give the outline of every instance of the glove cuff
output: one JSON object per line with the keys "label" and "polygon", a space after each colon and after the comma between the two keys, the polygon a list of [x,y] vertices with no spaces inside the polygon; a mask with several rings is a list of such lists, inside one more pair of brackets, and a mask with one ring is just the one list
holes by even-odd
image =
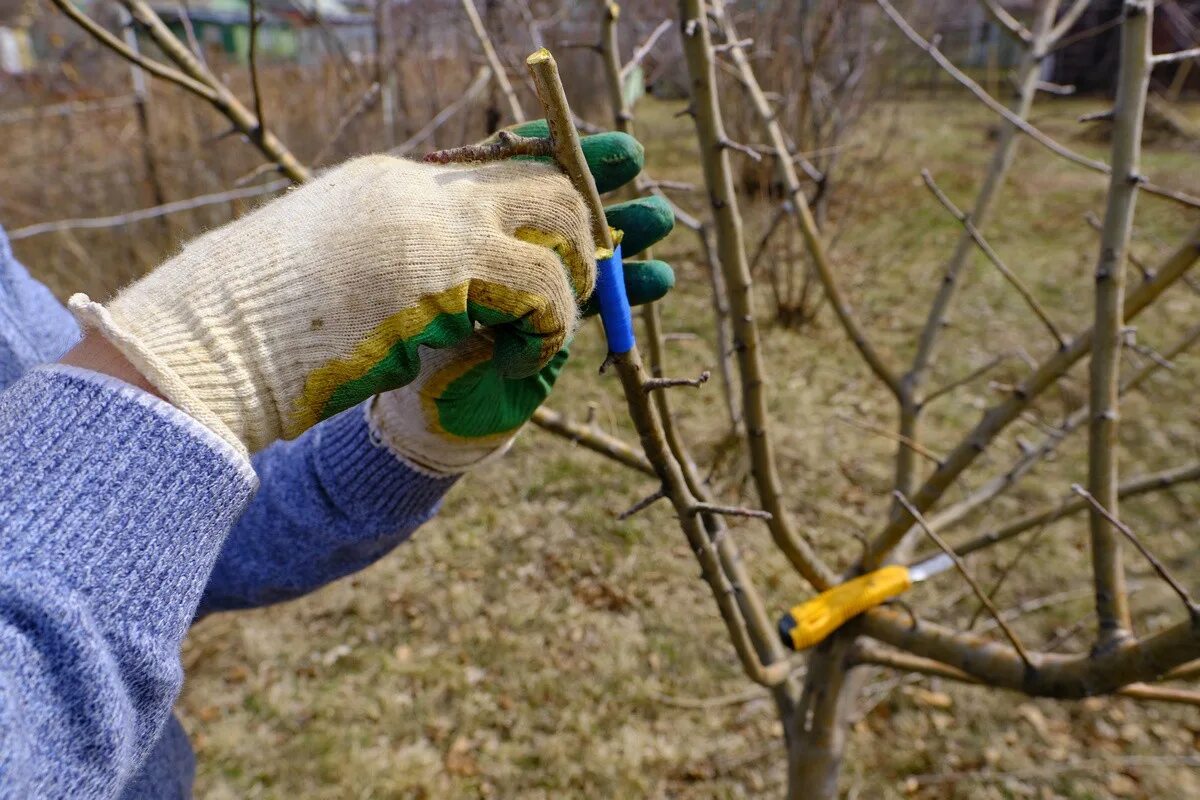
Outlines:
{"label": "glove cuff", "polygon": [[403,462],[418,472],[433,477],[457,476],[483,464],[499,459],[509,450],[521,428],[506,432],[482,437],[460,437],[440,431],[435,433],[431,428],[428,409],[422,407],[422,400],[417,393],[406,388],[381,394],[368,401],[367,418],[373,440],[384,446]]}
{"label": "glove cuff", "polygon": [[[80,292],[69,299],[68,307],[83,330],[95,330],[111,344],[173,405],[217,434],[244,456],[248,457],[246,438],[227,423],[228,419],[238,419],[240,415],[226,416],[232,409],[214,406],[210,398],[202,397],[195,387],[210,387],[222,385],[217,368],[194,357],[182,361],[183,369],[177,369],[180,360],[165,357],[131,326],[128,321]],[[159,331],[157,338],[182,342],[186,332],[168,329]],[[180,347],[181,350],[196,352],[196,348]]]}

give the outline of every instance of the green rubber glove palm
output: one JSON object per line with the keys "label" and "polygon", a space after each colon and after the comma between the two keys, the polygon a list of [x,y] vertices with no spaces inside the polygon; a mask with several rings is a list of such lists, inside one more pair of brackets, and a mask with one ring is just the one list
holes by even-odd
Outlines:
{"label": "green rubber glove palm", "polygon": [[[372,426],[378,436],[410,464],[436,475],[458,474],[502,451],[548,396],[569,355],[569,342],[537,374],[512,379],[495,357],[494,337],[478,332],[456,347],[423,353],[421,374],[409,385],[376,397],[369,410]],[[622,235],[622,251],[635,255],[668,235],[675,221],[669,205],[658,197],[645,197],[606,207],[607,222]],[[611,191],[631,181],[641,169],[645,158],[640,144],[626,134],[604,133],[581,138],[584,153],[600,192]],[[625,284],[632,306],[663,298],[674,284],[674,273],[664,261],[625,261]],[[536,121],[509,129],[522,136],[548,136],[545,121]],[[581,315],[590,317],[599,311],[593,298],[581,301]],[[560,243],[545,241],[567,262],[575,255],[562,252]]]}

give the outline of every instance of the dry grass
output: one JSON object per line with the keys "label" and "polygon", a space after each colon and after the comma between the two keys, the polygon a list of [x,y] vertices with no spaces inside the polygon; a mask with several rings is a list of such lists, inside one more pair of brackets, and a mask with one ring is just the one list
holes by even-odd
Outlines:
{"label": "dry grass", "polygon": [[[746,684],[680,532],[664,506],[619,523],[614,514],[649,491],[648,481],[537,431],[528,431],[508,458],[465,478],[452,492],[440,517],[377,566],[297,603],[208,619],[196,627],[185,651],[188,680],[179,707],[199,755],[198,796],[207,798],[612,797],[730,798],[779,796],[783,773],[780,731],[771,703]],[[869,707],[853,727],[843,784],[850,797],[1077,798],[1200,796],[1200,776],[1180,759],[1197,756],[1200,728],[1195,711],[1106,699],[1060,703],[881,673],[868,682]],[[974,106],[944,100],[879,110],[860,157],[876,154],[880,127],[893,138],[882,159],[843,188],[832,209],[841,277],[885,351],[905,358],[957,230],[922,188],[917,169],[927,166],[956,200],[967,205],[987,157],[989,119]],[[835,421],[838,413],[890,427],[894,411],[826,313],[806,329],[765,331],[782,473],[791,481],[793,509],[818,545],[846,560],[857,553],[856,534],[876,530],[887,508],[893,443]],[[1104,179],[1060,163],[1028,144],[988,232],[993,242],[1069,331],[1087,319],[1096,238],[1081,216],[1101,207]],[[934,381],[953,379],[1000,351],[1046,354],[1052,343],[1001,279],[980,259],[972,266]],[[1128,475],[1195,458],[1200,416],[1192,399],[1200,360],[1192,356],[1129,403],[1122,434]],[[1019,620],[1018,630],[1034,645],[1088,612],[1086,532],[1079,519],[1053,526],[1000,596],[1002,606],[1074,588],[1079,597]],[[671,344],[671,372],[688,375],[712,364],[708,301],[692,235],[680,230],[659,251],[677,266],[680,287],[662,309],[669,329],[699,335]],[[1200,574],[1192,553],[1198,491],[1189,488],[1126,504],[1127,519],[1194,586]],[[627,435],[615,380],[596,378],[601,337],[586,330],[550,404],[577,412],[594,403],[600,424]],[[674,106],[645,104],[640,121],[655,177],[699,181],[686,120],[673,118]],[[1017,491],[954,535],[962,537],[1059,496],[1082,474],[1079,440]],[[803,586],[772,550],[764,529],[744,519],[732,526],[773,609],[803,597]],[[930,448],[942,451],[999,394],[983,381],[941,401],[928,422]],[[702,455],[716,451],[723,415],[716,387],[676,392],[683,428]],[[1135,250],[1150,261],[1188,227],[1187,215],[1160,201],[1143,199]],[[1139,340],[1161,347],[1196,316],[1197,299],[1180,287],[1139,325]],[[951,574],[914,591],[910,599],[924,614],[961,623],[975,609]],[[1143,565],[1130,558],[1138,621],[1143,628],[1179,611]],[[1146,154],[1146,172],[1184,188],[1200,180],[1195,154],[1161,145]],[[1092,154],[1104,146],[1075,138],[1076,103],[1053,103],[1037,110],[1040,125]],[[1037,439],[1036,425],[1023,420],[969,479],[974,486],[1016,454],[1015,436]],[[1054,421],[1082,398],[1076,379],[1041,403],[1038,413]],[[742,465],[733,462],[717,475],[724,499],[740,498]],[[987,583],[1012,548],[971,561]],[[991,377],[1006,382],[1023,370],[1018,357]],[[975,774],[951,780],[913,776]]]}

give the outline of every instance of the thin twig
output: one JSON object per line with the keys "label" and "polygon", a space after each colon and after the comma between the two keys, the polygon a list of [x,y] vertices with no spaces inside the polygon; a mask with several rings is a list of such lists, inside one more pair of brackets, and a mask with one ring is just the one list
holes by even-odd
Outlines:
{"label": "thin twig", "polygon": [[462,0],[462,5],[472,28],[484,52],[485,57],[506,99],[515,122],[521,123],[526,121],[526,117],[515,92],[507,76],[504,66],[496,52],[475,6],[473,0]]}
{"label": "thin twig", "polygon": [[1187,590],[1170,572],[1165,565],[1150,551],[1144,545],[1128,525],[1121,521],[1106,508],[1090,493],[1078,484],[1071,484],[1072,491],[1084,498],[1089,505],[1127,538],[1151,565],[1158,574],[1181,599],[1191,616],[1195,617],[1200,614],[1200,608]]}
{"label": "thin twig", "polygon": [[690,698],[669,695],[651,690],[647,692],[648,696],[656,702],[673,707],[694,710],[709,710],[734,705],[738,705],[762,699],[770,699],[759,686],[744,692],[728,695],[706,698]]}
{"label": "thin twig", "polygon": [[435,133],[446,122],[455,115],[466,105],[474,100],[487,84],[493,74],[490,67],[482,66],[477,72],[475,77],[467,88],[462,94],[436,114],[428,123],[404,142],[389,151],[391,155],[403,155],[409,153]]}
{"label": "thin twig", "polygon": [[8,238],[13,241],[49,233],[79,229],[96,229],[116,227],[197,208],[265,195],[282,190],[294,183],[289,179],[281,179],[266,184],[199,196],[111,216],[90,218],[78,218],[39,223],[8,231]]}
{"label": "thin twig", "polygon": [[314,167],[320,165],[332,149],[354,122],[373,108],[380,96],[382,88],[381,83],[374,81],[364,92],[357,102],[339,121],[332,133],[321,146],[310,162]]}
{"label": "thin twig", "polygon": [[1200,58],[1200,48],[1193,48],[1171,53],[1156,55],[1151,58],[1151,64],[1155,66],[1165,64],[1188,60],[1196,58]]}
{"label": "thin twig", "polygon": [[212,87],[194,79],[175,69],[134,52],[120,40],[81,11],[68,0],[51,0],[60,10],[100,43],[127,60],[141,67],[154,76],[175,84],[211,102],[216,98],[216,92]]}
{"label": "thin twig", "polygon": [[852,427],[889,439],[898,443],[936,464],[941,464],[941,458],[923,445],[911,438],[887,429],[856,420],[843,415],[835,415],[837,420]]}
{"label": "thin twig", "polygon": [[967,569],[960,555],[951,548],[927,523],[921,514],[909,501],[902,492],[895,491],[892,496],[913,516],[917,523],[944,553],[951,558],[959,572],[970,586],[978,599],[987,609],[989,613],[1000,627],[1028,669],[1032,669],[1032,663],[1027,652],[1014,632],[1002,618],[992,601],[982,589]]}
{"label": "thin twig", "polygon": [[[1002,527],[974,538],[956,548],[960,555],[966,555],[998,544],[1039,526],[1045,525],[1087,508],[1087,504],[1082,500],[1068,497],[1048,508],[1033,512],[1010,522]],[[1153,492],[1162,491],[1175,486],[1200,480],[1200,462],[1193,462],[1185,465],[1130,479],[1120,485],[1117,495],[1124,500]]]}
{"label": "thin twig", "polygon": [[963,376],[931,392],[922,399],[922,404],[926,406],[935,400],[961,387],[969,384],[986,374],[996,367],[1008,360],[1012,355],[1008,353],[1001,353],[987,362]]}
{"label": "thin twig", "polygon": [[661,36],[672,27],[673,21],[665,18],[651,33],[643,43],[634,50],[629,60],[621,67],[620,76],[623,83],[631,71],[640,64],[647,54],[651,52]]}
{"label": "thin twig", "polygon": [[[997,595],[1007,579],[1014,571],[1017,566],[1033,548],[1039,540],[1045,529],[1044,525],[1035,530],[1034,534],[1023,541],[1017,552],[1002,568],[988,591],[988,595],[993,598]],[[967,631],[973,630],[984,610],[983,606],[979,605],[973,613],[966,626]]]}
{"label": "thin twig", "polygon": [[955,205],[936,183],[928,169],[921,169],[921,176],[925,185],[943,207],[958,220],[972,240],[1012,287],[1018,292],[1032,311],[1043,323],[1061,348],[1066,345],[1063,337],[1044,309],[1021,280],[1002,260],[976,227],[968,214]]}
{"label": "thin twig", "polygon": [[626,443],[596,428],[590,424],[582,424],[572,421],[564,415],[545,407],[540,407],[534,414],[532,422],[539,427],[619,463],[649,475],[655,475],[654,469],[644,456]]}
{"label": "thin twig", "polygon": [[1032,44],[1034,35],[1025,26],[1000,5],[999,0],[982,0],[985,8],[991,17],[1003,28],[1026,44]]}
{"label": "thin twig", "polygon": [[761,162],[762,156],[754,146],[743,144],[728,138],[720,140],[718,146],[722,148],[737,151],[757,162]]}
{"label": "thin twig", "polygon": [[1059,19],[1049,31],[1046,38],[1046,43],[1043,47],[1043,52],[1057,44],[1062,37],[1073,27],[1087,9],[1092,0],[1076,0],[1073,4]]}
{"label": "thin twig", "polygon": [[690,510],[694,513],[715,514],[723,516],[731,516],[770,520],[773,516],[767,511],[736,506],[731,506],[702,502],[697,502],[692,505]]}
{"label": "thin twig", "polygon": [[708,370],[704,370],[698,377],[693,379],[679,378],[651,378],[646,380],[643,384],[644,391],[648,393],[652,391],[681,386],[698,387],[706,383],[710,379],[711,374]]}
{"label": "thin twig", "polygon": [[665,491],[661,487],[653,493],[641,499],[624,511],[617,515],[617,519],[623,521],[633,516],[649,507],[658,501],[666,497]]}
{"label": "thin twig", "polygon": [[38,105],[14,109],[0,113],[0,125],[7,125],[41,119],[52,116],[72,116],[87,113],[119,109],[135,105],[138,101],[137,95],[126,95],[86,101],[72,101],[54,104]]}
{"label": "thin twig", "polygon": [[249,29],[248,62],[256,123],[255,131],[260,137],[265,128],[265,118],[263,108],[263,96],[261,91],[257,61],[257,39],[259,20],[257,5],[257,0],[249,0]]}
{"label": "thin twig", "polygon": [[502,130],[497,133],[494,141],[486,143],[469,145],[431,152],[424,156],[424,162],[442,164],[480,162],[503,160],[516,156],[552,156],[551,139],[521,136]]}

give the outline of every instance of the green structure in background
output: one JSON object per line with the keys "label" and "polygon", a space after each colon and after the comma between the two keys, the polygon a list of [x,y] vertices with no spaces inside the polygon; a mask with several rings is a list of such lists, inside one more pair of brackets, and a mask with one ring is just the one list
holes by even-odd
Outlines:
{"label": "green structure in background", "polygon": [[[331,46],[337,46],[352,58],[367,58],[371,52],[373,37],[371,15],[353,12],[342,0],[266,0],[259,2],[258,51],[266,59],[303,63],[321,60]],[[244,63],[248,60],[250,33],[249,0],[191,0],[186,7],[175,3],[155,4],[154,9],[178,37],[186,41],[185,14],[197,41],[206,52],[218,52],[231,60]]]}

